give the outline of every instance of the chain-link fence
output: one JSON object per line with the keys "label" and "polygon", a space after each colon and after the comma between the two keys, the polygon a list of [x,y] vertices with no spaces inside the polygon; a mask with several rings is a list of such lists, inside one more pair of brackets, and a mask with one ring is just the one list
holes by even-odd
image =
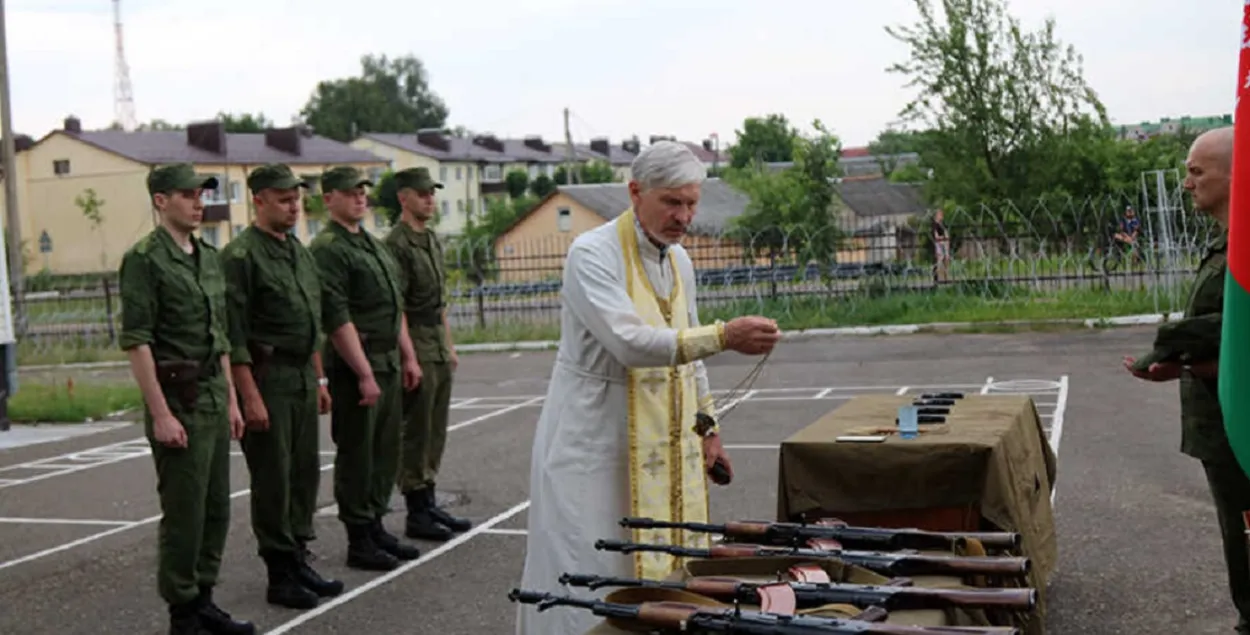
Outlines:
{"label": "chain-link fence", "polygon": [[[1141,191],[1084,200],[1052,199],[1024,205],[983,205],[943,210],[942,230],[934,227],[934,214],[861,216],[844,213],[834,228],[835,240],[818,240],[800,227],[747,233],[728,227],[688,237],[684,243],[696,270],[700,311],[704,321],[750,313],[773,316],[790,328],[1054,318],[1095,318],[1182,310],[1190,281],[1215,228],[1208,218],[1188,211],[1176,173],[1145,175]],[[558,335],[561,278],[565,255],[574,235],[553,227],[543,236],[506,235],[488,242],[449,241],[446,248],[450,288],[449,316],[458,342],[551,339]],[[26,317],[19,353],[23,363],[54,363],[122,358],[115,345],[121,310],[114,275],[34,276],[21,307]],[[812,254],[812,244],[834,245],[833,253]]]}

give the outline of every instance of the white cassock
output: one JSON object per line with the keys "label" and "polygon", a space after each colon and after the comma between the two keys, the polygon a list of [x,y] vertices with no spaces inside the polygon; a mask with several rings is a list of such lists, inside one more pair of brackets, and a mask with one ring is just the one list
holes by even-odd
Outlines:
{"label": "white cassock", "polygon": [[[705,548],[710,544],[707,534],[665,530],[629,530],[618,525],[623,516],[637,516],[684,522],[707,522],[707,480],[700,437],[693,431],[696,411],[713,414],[713,403],[702,359],[724,350],[724,326],[719,323],[701,327],[696,313],[694,269],[687,253],[679,244],[662,251],[646,238],[630,209],[613,221],[577,237],[570,248],[563,277],[560,345],[532,448],[526,555],[521,589],[600,599],[609,591],[560,586],[558,579],[564,572],[663,579],[682,563],[666,554],[628,554],[595,550],[596,540],[610,539]],[[517,635],[581,635],[602,620],[584,608],[555,607],[539,613],[532,604],[519,606]]]}

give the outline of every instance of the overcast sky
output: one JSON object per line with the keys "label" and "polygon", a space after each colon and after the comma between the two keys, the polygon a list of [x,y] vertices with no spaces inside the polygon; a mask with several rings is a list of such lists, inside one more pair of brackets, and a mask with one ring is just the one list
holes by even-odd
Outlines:
{"label": "overcast sky", "polygon": [[[364,53],[415,54],[427,65],[431,84],[450,106],[449,124],[506,136],[542,135],[549,140],[563,135],[562,108],[570,108],[573,138],[669,135],[696,141],[714,132],[729,143],[744,117],[781,111],[802,127],[819,117],[850,146],[864,144],[891,121],[909,97],[902,78],[884,70],[907,52],[883,31],[887,24],[911,23],[916,17],[911,0],[417,0],[122,0],[125,42],[139,120],[163,119],[178,122],[213,117],[219,110],[261,112],[284,125],[298,112],[319,80],[355,75]],[[1118,124],[1168,116],[1230,114],[1235,91],[1242,2],[1238,0],[1014,0],[1011,9],[1031,27],[1053,14],[1059,36],[1084,54],[1086,74]],[[16,131],[38,137],[57,127],[68,113],[79,116],[87,128],[106,127],[113,119],[114,39],[109,0],[8,0],[6,16]]]}

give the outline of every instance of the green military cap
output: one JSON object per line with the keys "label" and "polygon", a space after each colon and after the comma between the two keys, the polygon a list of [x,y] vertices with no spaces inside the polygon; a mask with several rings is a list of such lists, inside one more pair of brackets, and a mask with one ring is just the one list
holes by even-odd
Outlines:
{"label": "green military cap", "polygon": [[322,191],[351,190],[363,185],[372,186],[373,182],[362,174],[358,169],[348,166],[338,166],[324,172],[321,178]]}
{"label": "green military cap", "polygon": [[147,179],[147,186],[150,194],[171,192],[177,190],[190,190],[202,188],[215,190],[218,186],[218,180],[212,176],[197,175],[191,163],[177,163],[155,167],[151,170]]}
{"label": "green military cap", "polygon": [[397,172],[394,177],[397,189],[410,188],[418,191],[426,192],[444,188],[443,184],[435,181],[430,174],[428,168],[422,167],[416,167]]}
{"label": "green military cap", "polygon": [[254,193],[267,189],[290,189],[298,187],[308,187],[308,183],[294,175],[288,166],[281,164],[267,164],[254,169],[247,177],[248,188]]}

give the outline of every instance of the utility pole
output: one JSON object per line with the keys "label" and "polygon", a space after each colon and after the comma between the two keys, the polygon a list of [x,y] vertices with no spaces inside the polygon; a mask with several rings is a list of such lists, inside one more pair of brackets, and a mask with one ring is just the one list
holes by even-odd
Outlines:
{"label": "utility pole", "polygon": [[566,106],[563,111],[564,117],[564,131],[567,150],[566,155],[566,180],[568,185],[573,185],[576,179],[575,170],[575,152],[570,130],[569,121],[570,111]]}
{"label": "utility pole", "polygon": [[[0,304],[0,309],[4,309],[0,317],[5,323],[0,323],[0,343],[5,350],[0,362],[3,371],[0,375],[0,431],[7,431],[10,426],[7,408],[9,397],[14,387],[16,375],[16,330],[22,330],[25,321],[22,306],[24,287],[22,264],[20,218],[18,213],[16,183],[18,177],[15,164],[15,146],[11,118],[11,102],[10,77],[7,53],[7,29],[4,2],[0,0],[0,130],[6,218],[5,222],[8,238],[7,250],[9,275],[4,277],[9,284],[4,284],[3,300]],[[3,306],[8,304],[10,287],[12,291],[12,306]]]}

